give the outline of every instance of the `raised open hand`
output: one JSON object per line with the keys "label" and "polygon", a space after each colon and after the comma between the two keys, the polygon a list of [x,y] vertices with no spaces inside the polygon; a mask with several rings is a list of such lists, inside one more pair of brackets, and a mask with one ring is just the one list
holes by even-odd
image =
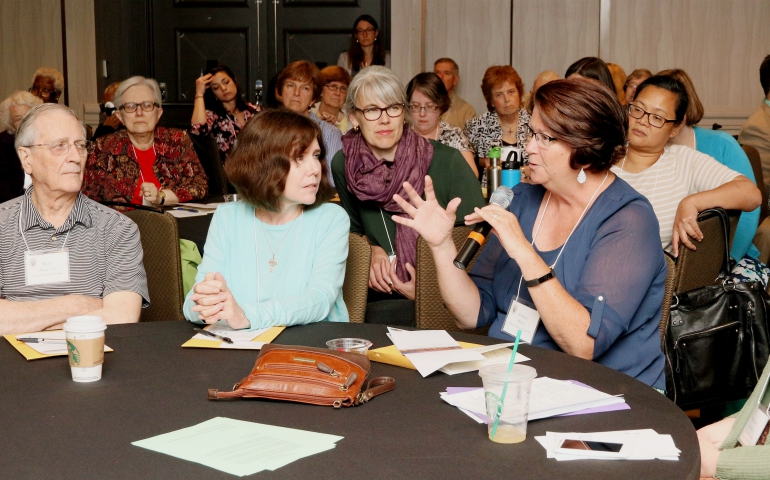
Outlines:
{"label": "raised open hand", "polygon": [[397,194],[393,198],[410,218],[396,216],[392,217],[395,222],[412,228],[419,233],[431,247],[437,247],[446,242],[452,243],[452,230],[455,224],[456,212],[462,199],[458,198],[451,200],[447,206],[446,210],[440,206],[435,196],[432,179],[426,175],[425,184],[425,201],[421,198],[408,182],[404,182],[404,187],[409,197],[411,204]]}

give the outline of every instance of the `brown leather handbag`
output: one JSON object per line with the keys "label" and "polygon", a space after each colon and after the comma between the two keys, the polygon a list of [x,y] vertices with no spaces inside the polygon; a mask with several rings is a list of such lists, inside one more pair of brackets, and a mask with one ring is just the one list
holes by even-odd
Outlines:
{"label": "brown leather handbag", "polygon": [[216,389],[208,389],[209,400],[229,399],[241,397],[274,399],[334,407],[338,408],[359,405],[368,401],[372,398],[395,388],[395,380],[391,377],[376,377],[366,382],[371,368],[369,359],[364,355],[311,347],[265,344],[262,349],[250,374],[234,386],[232,392],[221,392]]}

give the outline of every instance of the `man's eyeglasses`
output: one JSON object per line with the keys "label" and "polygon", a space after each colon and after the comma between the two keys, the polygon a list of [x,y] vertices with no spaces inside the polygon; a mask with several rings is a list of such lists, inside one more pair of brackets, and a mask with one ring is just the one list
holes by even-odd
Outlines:
{"label": "man's eyeglasses", "polygon": [[346,94],[348,87],[343,85],[327,84],[323,86],[334,92],[340,91],[342,94]]}
{"label": "man's eyeglasses", "polygon": [[376,30],[373,28],[368,28],[364,29],[356,29],[356,34],[359,35],[369,34],[374,32]]}
{"label": "man's eyeglasses", "polygon": [[45,98],[49,98],[52,96],[58,96],[61,92],[55,89],[51,90],[44,88],[42,89],[34,87],[31,87],[28,91],[34,95],[39,96]]}
{"label": "man's eyeglasses", "polygon": [[38,147],[44,146],[49,148],[50,152],[55,155],[58,156],[66,155],[69,151],[73,143],[81,157],[93,152],[94,148],[94,141],[78,140],[72,143],[65,139],[66,140],[60,140],[54,143],[24,145],[25,148]]}
{"label": "man's eyeglasses", "polygon": [[130,103],[122,104],[119,108],[119,110],[123,110],[128,113],[132,113],[136,112],[137,108],[141,107],[144,112],[151,112],[156,108],[160,108],[159,104],[155,102],[146,101],[141,103]]}
{"label": "man's eyeglasses", "polygon": [[650,125],[657,128],[661,128],[667,123],[673,123],[678,120],[667,119],[659,115],[648,112],[644,110],[638,106],[632,103],[628,104],[628,112],[630,116],[636,119],[642,119],[646,114],[648,117],[648,121]]}
{"label": "man's eyeglasses", "polygon": [[435,113],[439,108],[438,106],[431,104],[424,105],[416,104],[411,104],[409,106],[412,113],[417,114],[421,114],[423,110],[429,113]]}
{"label": "man's eyeglasses", "polygon": [[366,119],[370,121],[375,121],[380,119],[384,111],[391,118],[396,118],[403,114],[404,110],[404,104],[394,104],[384,108],[374,107],[368,107],[363,109],[356,107],[356,110],[361,111]]}
{"label": "man's eyeglasses", "polygon": [[544,149],[548,149],[552,143],[558,141],[558,139],[550,136],[542,132],[536,132],[532,129],[530,125],[526,125],[527,130],[526,132],[528,140],[534,137],[539,147]]}

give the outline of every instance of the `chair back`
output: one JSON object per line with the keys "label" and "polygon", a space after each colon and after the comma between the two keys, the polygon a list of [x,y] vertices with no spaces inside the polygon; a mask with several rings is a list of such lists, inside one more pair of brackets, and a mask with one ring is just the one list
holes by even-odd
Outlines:
{"label": "chair back", "polygon": [[208,192],[209,196],[217,196],[231,193],[231,189],[224,171],[220,153],[212,134],[202,135],[197,135],[191,134],[189,135],[199,160],[208,178]]}
{"label": "chair back", "polygon": [[[719,212],[720,209],[711,209],[701,212],[698,218],[698,225],[704,237],[702,242],[690,239],[696,246],[697,250],[691,250],[682,244],[679,249],[679,256],[676,261],[674,293],[681,293],[715,284],[724,268],[725,256],[725,249],[730,239],[726,239],[722,216]],[[729,217],[730,228],[734,234],[733,219],[739,216],[737,212],[731,211]]]}
{"label": "chair back", "polygon": [[[478,329],[464,330],[457,326],[456,319],[450,312],[443,301],[439,288],[435,263],[429,247],[423,238],[419,236],[417,244],[416,264],[416,288],[415,305],[416,327],[422,329],[435,329],[451,331],[460,331],[483,335],[487,333],[488,327]],[[458,250],[467,238],[472,228],[467,226],[454,227],[452,234],[453,240]],[[484,246],[482,246],[469,264],[467,270],[471,270]]]}
{"label": "chair back", "polygon": [[365,317],[368,291],[369,277],[371,258],[371,248],[369,244],[363,237],[353,233],[349,233],[349,249],[343,286],[343,297],[349,314],[350,322],[355,323],[363,323]]}
{"label": "chair back", "polygon": [[762,194],[762,203],[760,207],[760,216],[759,223],[761,224],[764,219],[767,218],[770,213],[770,208],[768,205],[768,191],[764,183],[763,172],[760,155],[757,149],[750,145],[742,145],[742,148],[747,156],[751,164],[755,178],[756,183]]}
{"label": "chair back", "polygon": [[179,240],[176,219],[168,213],[159,212],[139,208],[124,213],[137,224],[140,234],[143,251],[143,262],[147,277],[148,288],[150,297],[150,306],[142,310],[140,321],[151,321],[184,320],[184,315],[182,310],[183,300],[183,289]]}
{"label": "chair back", "polygon": [[665,336],[673,297],[675,292],[676,274],[676,263],[672,257],[666,253],[664,255],[667,267],[667,273],[665,281],[664,294],[662,305],[662,313],[660,321],[660,334],[662,347],[665,351]]}

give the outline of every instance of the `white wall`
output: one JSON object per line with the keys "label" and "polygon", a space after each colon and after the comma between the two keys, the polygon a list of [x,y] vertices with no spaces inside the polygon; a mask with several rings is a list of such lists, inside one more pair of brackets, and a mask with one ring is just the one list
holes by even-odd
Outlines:
{"label": "white wall", "polygon": [[[628,74],[636,68],[646,68],[654,72],[668,68],[683,68],[692,77],[706,113],[701,125],[708,126],[715,122],[722,124],[727,132],[734,133],[764,98],[758,79],[759,63],[770,51],[770,0],[392,0],[392,44],[394,68],[405,83],[419,71],[431,70],[433,61],[442,56],[452,57],[460,64],[462,78],[458,92],[480,112],[485,110],[479,86],[486,66],[511,63],[520,74],[528,91],[539,71],[554,70],[562,75],[571,63],[584,56],[599,56],[606,61],[620,64]],[[399,60],[397,52],[410,51],[409,61]],[[414,53],[423,49],[426,57],[420,63]],[[415,25],[423,26],[419,40],[415,38]]]}

